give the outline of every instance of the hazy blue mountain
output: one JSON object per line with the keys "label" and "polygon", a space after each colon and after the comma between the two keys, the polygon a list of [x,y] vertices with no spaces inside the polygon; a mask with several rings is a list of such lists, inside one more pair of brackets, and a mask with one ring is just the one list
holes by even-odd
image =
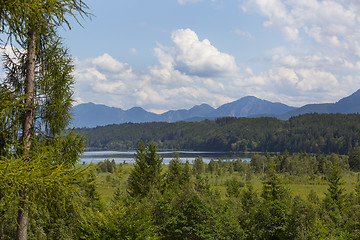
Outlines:
{"label": "hazy blue mountain", "polygon": [[256,115],[257,116],[267,116],[272,115],[270,116],[280,115],[286,112],[296,109],[295,107],[291,107],[281,103],[274,103],[251,96],[247,96],[236,101],[229,103],[223,105],[216,109],[211,115],[215,117],[230,116],[235,117],[248,117]]}
{"label": "hazy blue mountain", "polygon": [[323,104],[308,104],[301,107],[292,111],[287,112],[283,114],[276,116],[277,118],[282,120],[286,120],[293,116],[296,116],[308,113],[331,113],[330,109],[333,104],[331,103],[325,103]]}
{"label": "hazy blue mountain", "polygon": [[197,117],[201,118],[207,115],[216,109],[206,104],[198,105],[188,110],[183,109],[174,111],[174,110],[169,111],[162,114],[157,114],[147,111],[140,107],[135,107],[128,110],[123,110],[119,108],[109,107],[105,105],[100,105],[92,103],[83,103],[85,104],[80,104],[74,107],[73,110],[74,115],[73,124],[76,127],[90,127],[103,126],[111,124],[117,124],[131,122],[135,123],[148,122],[158,121],[169,122],[173,122],[180,121],[192,118],[196,119]]}
{"label": "hazy blue mountain", "polygon": [[284,120],[286,120],[293,116],[297,116],[302,114],[311,113],[341,113],[345,114],[350,113],[360,113],[360,89],[356,91],[356,92],[349,96],[342,99],[335,103],[313,104],[304,105],[304,106],[289,112],[277,116],[277,118]]}
{"label": "hazy blue mountain", "polygon": [[359,113],[360,111],[360,89],[351,95],[340,100],[334,104],[331,108],[331,112],[334,113]]}
{"label": "hazy blue mountain", "polygon": [[140,107],[134,107],[126,111],[126,121],[124,122],[134,122],[138,123],[143,122],[148,122],[157,121],[159,115],[151,112],[148,112],[142,108]]}
{"label": "hazy blue mountain", "polygon": [[155,121],[156,118],[158,118],[158,115],[147,111],[139,107],[135,107],[128,110],[122,110],[121,108],[109,107],[105,105],[95,104],[90,102],[90,103],[79,104],[73,108],[74,117],[73,118],[73,125],[76,127],[90,127],[103,126],[111,124],[116,124],[130,122],[137,122],[135,123],[144,122],[148,122]]}
{"label": "hazy blue mountain", "polygon": [[197,105],[192,108],[188,110],[183,109],[174,111],[174,110],[169,111],[162,114],[161,114],[159,119],[160,121],[171,122],[181,121],[189,119],[194,119],[192,120],[196,121],[195,119],[199,118],[201,119],[205,118],[211,114],[215,109],[207,104],[200,104],[202,105]]}
{"label": "hazy blue mountain", "polygon": [[123,122],[125,121],[126,115],[125,111],[119,108],[109,107],[105,105],[98,104],[90,103],[79,104],[73,108],[73,125],[76,127],[92,127],[101,126]]}
{"label": "hazy blue mountain", "polygon": [[256,117],[267,116],[276,117],[285,121],[292,116],[309,113],[355,113],[360,112],[360,89],[351,95],[342,99],[335,103],[315,104],[309,104],[299,108],[291,107],[281,103],[274,103],[251,96],[245,97],[233,102],[225,104],[216,109],[206,104],[197,105],[189,109],[173,110],[160,114],[149,112],[140,107],[135,107],[128,110],[100,105],[92,103],[87,103],[78,105],[73,108],[74,116],[73,126],[78,127],[92,127],[131,122],[135,123],[161,121],[165,122],[188,121],[199,121],[207,119],[214,119],[220,117],[230,116],[235,117]]}

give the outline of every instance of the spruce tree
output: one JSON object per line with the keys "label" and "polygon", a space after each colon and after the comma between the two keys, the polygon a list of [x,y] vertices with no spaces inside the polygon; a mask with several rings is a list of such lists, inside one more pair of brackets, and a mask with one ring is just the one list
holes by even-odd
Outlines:
{"label": "spruce tree", "polygon": [[333,216],[336,216],[337,220],[336,221],[340,219],[340,213],[344,210],[345,204],[345,189],[341,186],[345,183],[344,182],[342,178],[341,169],[339,162],[335,162],[328,176],[327,175],[328,187],[325,199],[324,199],[326,206]]}
{"label": "spruce tree", "polygon": [[158,188],[161,183],[161,175],[162,163],[163,159],[157,154],[157,145],[153,142],[146,145],[141,141],[138,146],[135,157],[135,165],[129,177],[128,184],[128,191],[131,197],[144,197],[149,193],[152,188]]}

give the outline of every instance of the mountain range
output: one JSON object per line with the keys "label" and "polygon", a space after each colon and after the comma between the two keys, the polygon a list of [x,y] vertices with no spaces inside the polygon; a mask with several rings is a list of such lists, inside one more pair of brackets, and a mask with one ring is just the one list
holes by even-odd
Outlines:
{"label": "mountain range", "polygon": [[351,95],[341,99],[335,103],[313,104],[308,104],[298,108],[285,105],[281,103],[275,103],[257,98],[252,96],[246,96],[236,101],[225,104],[215,109],[207,104],[197,105],[189,109],[173,110],[160,114],[149,112],[140,107],[135,107],[128,110],[123,110],[120,108],[111,107],[104,105],[89,103],[79,104],[73,108],[74,117],[73,118],[73,127],[90,127],[103,126],[111,124],[118,124],[130,122],[136,123],[147,122],[165,122],[188,121],[198,121],[208,119],[214,119],[227,116],[236,117],[249,117],[247,118],[267,116],[275,117],[282,120],[286,120],[293,116],[297,116],[301,114],[312,113],[360,113],[360,89]]}

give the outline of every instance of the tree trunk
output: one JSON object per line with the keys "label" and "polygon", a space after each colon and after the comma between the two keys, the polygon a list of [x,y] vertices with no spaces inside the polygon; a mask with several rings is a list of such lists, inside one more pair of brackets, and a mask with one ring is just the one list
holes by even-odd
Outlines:
{"label": "tree trunk", "polygon": [[[30,31],[29,34],[28,53],[26,66],[25,89],[25,100],[23,118],[23,130],[22,134],[23,144],[22,154],[25,162],[30,160],[29,151],[31,146],[32,128],[33,124],[34,98],[35,78],[36,58],[36,34],[34,31]],[[17,233],[16,240],[27,240],[28,212],[28,193],[29,189],[25,185],[24,188],[20,193],[21,200],[19,206],[17,222]]]}
{"label": "tree trunk", "polygon": [[19,206],[17,222],[17,232],[16,239],[19,240],[26,240],[27,238],[28,215],[28,188],[25,187],[23,191],[20,192],[20,196],[24,199],[20,201]]}
{"label": "tree trunk", "polygon": [[36,57],[36,36],[35,32],[31,31],[29,35],[28,53],[27,60],[25,84],[25,104],[23,124],[23,135],[22,135],[24,146],[22,153],[23,156],[25,156],[25,161],[28,161],[28,151],[30,150],[31,142],[31,137],[33,121],[33,114],[34,108],[33,110],[34,96],[35,77]]}

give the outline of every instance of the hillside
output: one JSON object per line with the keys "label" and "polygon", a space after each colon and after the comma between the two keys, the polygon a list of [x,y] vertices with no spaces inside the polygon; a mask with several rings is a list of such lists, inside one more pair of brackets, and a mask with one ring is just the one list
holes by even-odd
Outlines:
{"label": "hillside", "polygon": [[241,118],[227,117],[214,120],[206,120],[198,122],[183,122],[167,123],[163,122],[141,123],[131,123],[111,125],[91,129],[87,128],[77,130],[86,137],[88,146],[94,148],[112,150],[124,150],[135,149],[140,140],[147,142],[154,141],[162,149],[213,151],[237,151],[278,152],[299,152],[303,151],[314,153],[318,152],[347,154],[355,146],[360,146],[360,114],[306,114],[297,117],[293,117],[286,121],[279,120],[275,118],[264,117],[260,118]]}
{"label": "hillside", "polygon": [[118,124],[132,122],[132,123],[155,122],[201,121],[207,119],[214,119],[224,117],[275,117],[282,120],[286,120],[294,116],[309,113],[360,113],[360,89],[351,95],[342,99],[335,103],[313,104],[309,104],[299,108],[292,107],[281,103],[275,103],[257,98],[252,96],[247,96],[233,102],[228,103],[221,106],[216,109],[207,104],[197,105],[189,109],[171,110],[161,114],[156,114],[145,110],[139,107],[135,107],[128,110],[90,103],[79,104],[73,108],[74,116],[73,127],[90,127],[103,126],[111,124]]}
{"label": "hillside", "polygon": [[347,97],[343,98],[337,102],[336,103],[314,104],[309,104],[289,112],[285,113],[276,117],[280,118],[278,119],[286,120],[293,116],[297,116],[301,114],[312,113],[340,113],[344,114],[351,113],[360,113],[360,89],[354,93]]}

